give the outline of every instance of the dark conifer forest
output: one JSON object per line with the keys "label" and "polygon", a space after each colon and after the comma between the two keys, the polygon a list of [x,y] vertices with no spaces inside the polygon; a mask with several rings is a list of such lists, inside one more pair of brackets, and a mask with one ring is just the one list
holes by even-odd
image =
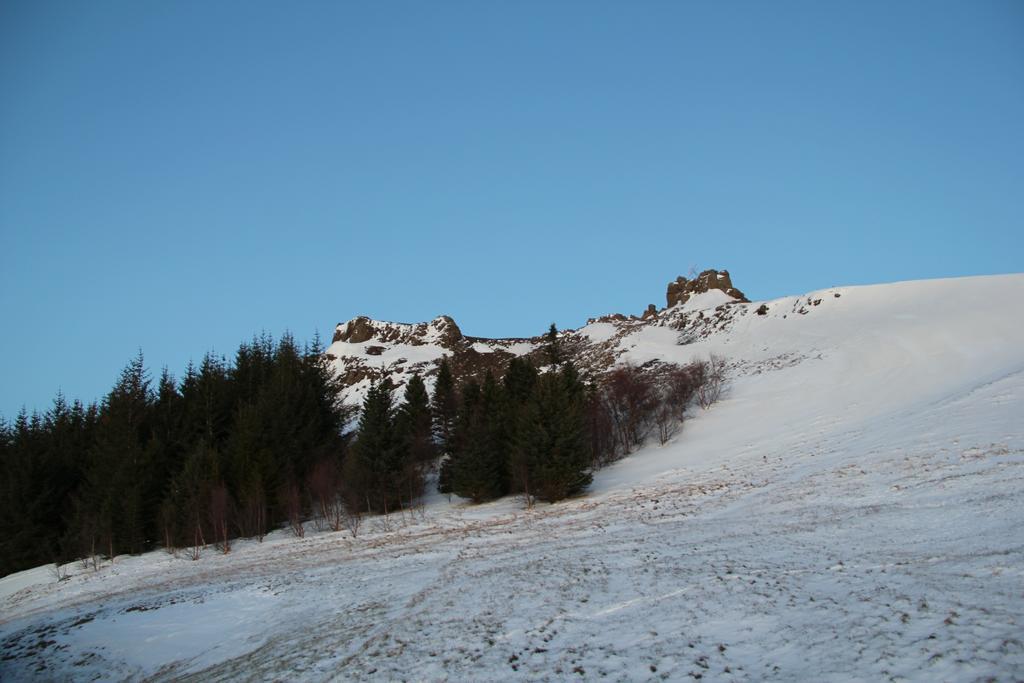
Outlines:
{"label": "dark conifer forest", "polygon": [[141,352],[126,365],[110,392],[97,404],[69,403],[59,394],[45,414],[21,412],[11,424],[0,420],[0,575],[39,565],[76,559],[96,567],[100,560],[162,547],[196,559],[209,547],[228,553],[235,538],[261,538],[280,527],[302,536],[308,526],[357,534],[366,515],[388,515],[420,506],[428,484],[476,503],[518,493],[530,506],[536,501],[552,502],[584,493],[595,471],[641,445],[654,432],[663,444],[680,428],[691,402],[707,407],[721,392],[723,366],[715,360],[688,365],[619,366],[596,381],[583,379],[574,364],[564,357],[553,328],[548,336],[543,372],[525,358],[513,358],[503,376],[470,377],[459,386],[446,360],[441,362],[430,393],[419,375],[397,388],[386,378],[368,387],[360,410],[338,401],[339,387],[317,339],[300,347],[288,334],[277,341],[265,335],[240,345],[232,360],[209,353],[178,380],[165,368],[155,380],[148,372]]}

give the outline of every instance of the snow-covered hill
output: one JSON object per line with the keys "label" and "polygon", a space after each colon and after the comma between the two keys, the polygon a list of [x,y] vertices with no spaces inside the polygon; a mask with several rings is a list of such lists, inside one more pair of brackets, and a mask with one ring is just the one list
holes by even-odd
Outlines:
{"label": "snow-covered hill", "polygon": [[[594,367],[620,362],[685,361],[717,353],[730,362],[732,386],[724,401],[694,416],[670,444],[645,448],[597,474],[589,496],[527,511],[515,498],[475,507],[434,495],[417,514],[369,521],[359,535],[312,531],[301,540],[279,531],[262,543],[242,542],[226,557],[211,549],[197,562],[163,553],[119,558],[95,571],[72,564],[70,579],[57,583],[46,567],[0,578],[0,680],[103,678],[341,680],[359,679],[459,680],[607,678],[613,680],[1022,680],[1024,672],[1024,274],[830,289],[768,302],[729,303],[710,290],[642,320],[598,320],[565,336]],[[508,353],[530,352],[531,340],[510,341]],[[338,344],[374,345],[364,331]],[[403,341],[382,342],[381,358]],[[417,361],[436,361],[437,344]]]}

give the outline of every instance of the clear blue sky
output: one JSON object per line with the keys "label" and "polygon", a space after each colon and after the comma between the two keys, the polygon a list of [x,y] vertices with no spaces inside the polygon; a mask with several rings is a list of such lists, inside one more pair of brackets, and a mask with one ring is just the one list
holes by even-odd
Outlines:
{"label": "clear blue sky", "polygon": [[211,347],[230,356],[240,341],[261,330],[330,337],[335,324],[358,314],[410,322],[450,313],[469,334],[490,336],[539,334],[551,322],[574,328],[591,315],[663,305],[664,283],[694,266],[727,268],[750,298],[770,298],[833,285],[1024,271],[1024,2],[1013,0],[862,2],[142,2],[5,0],[0,7],[0,276],[2,290],[0,413],[10,420],[21,405],[45,410],[57,391],[88,401],[102,396],[140,346],[154,375],[166,364],[177,374]]}

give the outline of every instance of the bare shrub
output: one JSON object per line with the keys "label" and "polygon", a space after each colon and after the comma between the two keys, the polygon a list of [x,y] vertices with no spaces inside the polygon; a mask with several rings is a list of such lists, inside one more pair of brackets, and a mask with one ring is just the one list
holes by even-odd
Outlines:
{"label": "bare shrub", "polygon": [[618,451],[624,454],[643,444],[653,425],[658,401],[652,380],[638,367],[628,364],[616,368],[606,375],[602,392],[614,429]]}
{"label": "bare shrub", "polygon": [[302,496],[298,485],[291,481],[283,487],[281,493],[281,499],[288,521],[289,527],[294,535],[300,538],[304,537],[305,529],[302,519]]}
{"label": "bare shrub", "polygon": [[169,500],[165,500],[160,506],[160,536],[163,540],[164,544],[164,550],[171,555],[176,555],[178,551],[177,545],[178,529],[178,515],[173,503]]}
{"label": "bare shrub", "polygon": [[677,420],[681,422],[685,420],[687,410],[694,400],[701,380],[702,372],[696,369],[693,365],[681,366],[672,364],[666,367],[662,372],[660,378],[660,387],[661,399],[668,412]]}
{"label": "bare shrub", "polygon": [[240,507],[237,522],[240,534],[244,537],[255,537],[258,541],[262,541],[266,533],[266,500],[262,483],[258,477],[254,476],[245,484],[240,495]]}
{"label": "bare shrub", "polygon": [[79,530],[78,537],[81,550],[80,562],[83,569],[91,568],[95,571],[98,571],[101,559],[98,549],[98,532],[95,515],[86,512],[83,516],[83,522],[82,526]]}
{"label": "bare shrub", "polygon": [[210,490],[210,502],[208,510],[208,514],[215,544],[225,554],[229,553],[231,548],[231,540],[229,530],[229,521],[232,515],[233,504],[226,486],[222,483],[218,483]]}
{"label": "bare shrub", "polygon": [[192,536],[191,545],[187,548],[186,553],[191,560],[196,561],[200,559],[202,552],[206,545],[205,536],[203,532],[201,520],[196,516],[191,524],[192,532]]}
{"label": "bare shrub", "polygon": [[336,531],[340,529],[340,516],[337,510],[340,506],[338,492],[338,469],[334,461],[329,459],[322,459],[315,464],[307,476],[307,489],[313,502],[314,514],[314,526],[320,532],[329,526]]}
{"label": "bare shrub", "polygon": [[665,445],[678,431],[682,424],[670,407],[668,403],[662,401],[655,411],[655,423],[657,427],[658,438],[661,445]]}
{"label": "bare shrub", "polygon": [[711,354],[708,361],[699,361],[693,365],[700,368],[699,376],[700,382],[696,391],[697,400],[703,409],[707,409],[721,398],[727,386],[726,369],[726,360],[722,357]]}
{"label": "bare shrub", "polygon": [[69,578],[69,571],[70,565],[63,563],[58,558],[50,567],[50,573],[58,583],[65,581]]}
{"label": "bare shrub", "polygon": [[614,461],[618,455],[615,426],[610,410],[600,391],[592,391],[585,404],[585,417],[589,442],[590,456],[592,467],[597,468],[603,467]]}
{"label": "bare shrub", "polygon": [[360,509],[358,508],[351,510],[345,506],[342,518],[345,526],[352,535],[353,539],[357,537],[359,529],[363,520],[363,515]]}

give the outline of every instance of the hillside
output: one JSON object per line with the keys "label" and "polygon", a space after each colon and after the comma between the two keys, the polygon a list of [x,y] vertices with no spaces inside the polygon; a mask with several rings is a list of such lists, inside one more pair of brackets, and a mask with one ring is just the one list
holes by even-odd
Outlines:
{"label": "hillside", "polygon": [[[198,562],[160,552],[119,558],[95,571],[71,564],[69,579],[58,584],[47,567],[0,578],[0,680],[124,678],[219,680],[242,678],[465,680],[598,678],[640,680],[1019,680],[1024,677],[1024,420],[1024,274],[827,289],[751,304],[714,286],[641,318],[607,316],[562,336],[581,365],[593,375],[615,363],[686,362],[715,353],[727,359],[732,384],[723,401],[694,415],[670,444],[649,446],[596,473],[588,496],[527,510],[514,498],[475,507],[434,494],[416,514],[371,519],[358,535],[312,531],[300,540],[281,530],[261,542],[241,541],[228,556],[209,549]],[[456,346],[471,374],[492,358],[536,352],[537,339],[487,340],[464,337],[450,318],[412,326],[361,319],[344,324],[329,351],[354,403],[376,372],[426,372]]]}

